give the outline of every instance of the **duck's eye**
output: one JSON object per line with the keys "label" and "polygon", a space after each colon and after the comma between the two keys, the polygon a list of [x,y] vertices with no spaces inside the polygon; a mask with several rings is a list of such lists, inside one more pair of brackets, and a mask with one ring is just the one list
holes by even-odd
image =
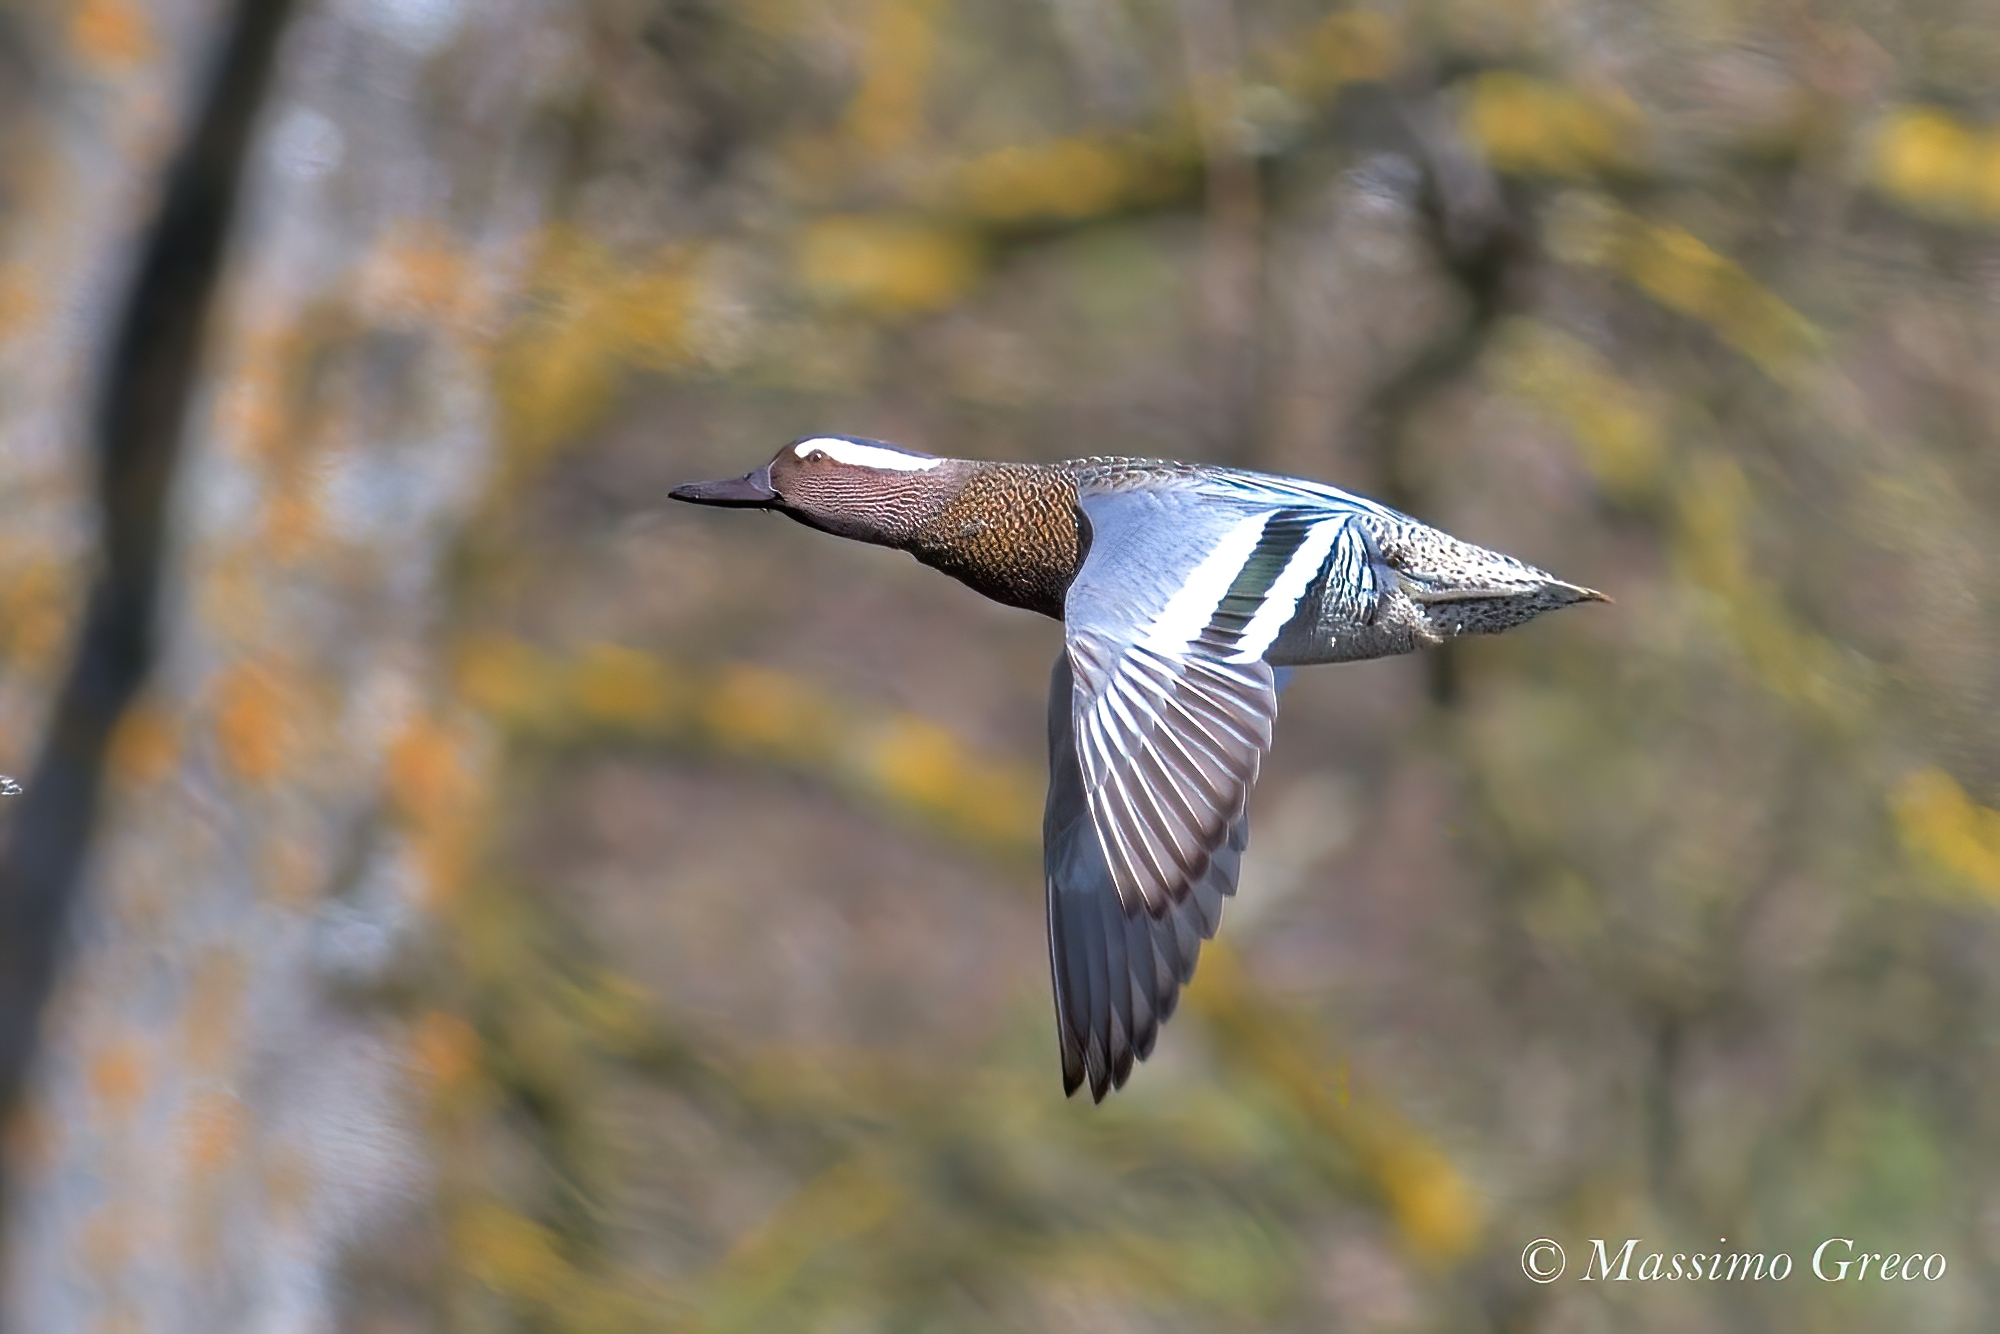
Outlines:
{"label": "duck's eye", "polygon": [[807,463],[816,463],[825,461],[828,457],[827,453],[821,449],[813,449],[806,456]]}

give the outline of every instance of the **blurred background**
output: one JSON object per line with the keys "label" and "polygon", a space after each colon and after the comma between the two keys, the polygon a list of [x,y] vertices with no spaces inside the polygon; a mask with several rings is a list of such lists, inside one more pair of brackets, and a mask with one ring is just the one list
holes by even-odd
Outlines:
{"label": "blurred background", "polygon": [[[162,661],[116,735],[71,965],[48,1013],[32,1095],[4,1126],[9,1331],[499,1331],[1982,1330],[2000,1307],[2000,231],[2000,20],[1973,0],[588,0],[311,0],[294,15],[259,128],[175,489]],[[1061,1098],[1038,871],[1045,690],[1059,627],[989,603],[907,559],[773,519],[666,505],[672,484],[745,471],[803,432],[871,434],[930,452],[1009,460],[1110,453],[1210,460],[1334,481],[1616,597],[1447,653],[1300,672],[1286,695],[1238,898],[1156,1055],[1102,1108]],[[85,425],[134,253],[207,66],[223,11],[213,0],[0,0],[0,770],[24,773],[63,675],[98,543]],[[1590,1237],[1649,1250],[1789,1252],[1787,1282],[1580,1284]],[[1805,1265],[1822,1238],[1949,1261],[1937,1283],[1819,1283]],[[1560,1282],[1528,1282],[1521,1248],[1546,1235],[1570,1250]]]}

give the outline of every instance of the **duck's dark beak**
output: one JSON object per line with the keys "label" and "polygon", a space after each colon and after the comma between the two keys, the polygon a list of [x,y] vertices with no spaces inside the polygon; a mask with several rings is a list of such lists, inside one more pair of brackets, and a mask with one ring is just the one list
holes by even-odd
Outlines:
{"label": "duck's dark beak", "polygon": [[669,492],[670,498],[693,503],[722,507],[767,508],[777,506],[780,498],[770,484],[770,468],[766,465],[742,477],[689,483],[675,488]]}

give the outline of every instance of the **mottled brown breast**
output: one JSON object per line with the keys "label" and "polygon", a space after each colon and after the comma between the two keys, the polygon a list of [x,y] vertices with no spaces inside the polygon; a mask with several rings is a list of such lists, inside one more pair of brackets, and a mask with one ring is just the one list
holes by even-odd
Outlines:
{"label": "mottled brown breast", "polygon": [[980,468],[944,508],[918,529],[908,548],[919,560],[958,579],[991,599],[1062,619],[1065,594],[1088,547],[1074,478],[1063,468],[1030,464],[991,464]]}

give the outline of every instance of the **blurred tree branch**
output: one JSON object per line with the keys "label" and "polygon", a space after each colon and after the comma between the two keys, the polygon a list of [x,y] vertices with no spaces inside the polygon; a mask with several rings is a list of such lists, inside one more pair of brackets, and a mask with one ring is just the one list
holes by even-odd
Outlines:
{"label": "blurred tree branch", "polygon": [[[1421,175],[1419,201],[1425,236],[1440,265],[1466,298],[1465,314],[1372,393],[1366,413],[1375,445],[1381,495],[1393,506],[1422,514],[1421,487],[1403,453],[1402,440],[1411,414],[1433,401],[1440,390],[1472,368],[1507,314],[1523,305],[1530,275],[1538,252],[1529,225],[1511,205],[1496,173],[1463,139],[1436,87],[1395,98],[1396,127],[1406,136]],[[1458,696],[1457,653],[1449,643],[1423,656],[1429,691],[1435,703],[1449,706]]]}
{"label": "blurred tree branch", "polygon": [[1239,108],[1242,56],[1232,0],[1183,0],[1180,9],[1183,50],[1204,170],[1204,229],[1201,281],[1203,328],[1216,380],[1217,413],[1214,445],[1223,459],[1242,460],[1247,454],[1256,413],[1257,347],[1262,290],[1264,206],[1258,162],[1246,151]]}
{"label": "blurred tree branch", "polygon": [[240,0],[226,21],[210,78],[190,131],[168,170],[158,213],[141,242],[134,274],[102,375],[94,423],[102,555],[68,672],[0,863],[0,1120],[18,1105],[34,1052],[41,1011],[52,990],[95,819],[106,755],[116,727],[150,671],[155,655],[154,624],[165,559],[167,508],[186,417],[200,367],[206,317],[222,266],[249,145],[290,6],[289,0]]}

